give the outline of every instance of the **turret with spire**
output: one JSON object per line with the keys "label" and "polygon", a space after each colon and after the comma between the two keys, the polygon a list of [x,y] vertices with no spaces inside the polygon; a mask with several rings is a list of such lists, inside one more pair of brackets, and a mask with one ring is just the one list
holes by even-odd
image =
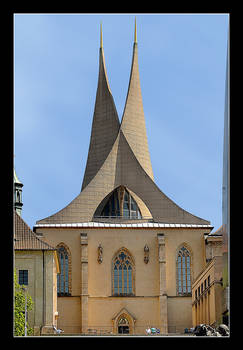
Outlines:
{"label": "turret with spire", "polygon": [[22,189],[23,185],[18,178],[16,174],[15,168],[14,170],[14,207],[17,213],[21,216],[23,203],[22,200]]}

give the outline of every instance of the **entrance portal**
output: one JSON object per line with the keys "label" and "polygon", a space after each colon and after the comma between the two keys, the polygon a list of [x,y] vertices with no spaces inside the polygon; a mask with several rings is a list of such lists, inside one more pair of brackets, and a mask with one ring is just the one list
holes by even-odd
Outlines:
{"label": "entrance portal", "polygon": [[119,320],[118,325],[118,334],[129,334],[129,324],[128,320],[124,317],[123,317]]}

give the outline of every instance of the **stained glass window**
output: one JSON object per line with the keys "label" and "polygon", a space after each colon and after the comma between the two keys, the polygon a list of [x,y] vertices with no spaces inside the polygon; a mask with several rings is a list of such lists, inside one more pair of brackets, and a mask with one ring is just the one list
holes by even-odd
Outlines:
{"label": "stained glass window", "polygon": [[68,295],[69,293],[69,277],[70,279],[69,272],[69,257],[66,249],[62,246],[58,248],[58,252],[60,265],[60,274],[57,275],[57,292],[59,296],[64,295]]}
{"label": "stained glass window", "polygon": [[177,293],[180,295],[191,294],[191,257],[189,251],[184,247],[182,247],[179,251],[177,257]]}
{"label": "stained glass window", "polygon": [[134,263],[132,258],[128,251],[124,248],[123,248],[118,252],[113,260],[113,265],[112,269],[113,273],[112,280],[112,294],[115,295],[126,296],[130,295],[134,295]]}

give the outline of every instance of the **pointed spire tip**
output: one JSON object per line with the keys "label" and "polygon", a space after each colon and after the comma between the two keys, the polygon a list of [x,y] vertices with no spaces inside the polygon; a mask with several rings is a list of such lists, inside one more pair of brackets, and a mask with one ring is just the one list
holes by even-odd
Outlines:
{"label": "pointed spire tip", "polygon": [[137,30],[136,19],[136,15],[135,17],[135,26],[134,39],[134,43],[137,43]]}
{"label": "pointed spire tip", "polygon": [[100,48],[103,48],[103,42],[102,29],[102,22],[100,22]]}

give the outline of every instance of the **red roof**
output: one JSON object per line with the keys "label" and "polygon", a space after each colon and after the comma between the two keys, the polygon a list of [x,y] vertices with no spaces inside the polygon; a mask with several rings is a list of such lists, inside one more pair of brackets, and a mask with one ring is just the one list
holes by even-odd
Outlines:
{"label": "red roof", "polygon": [[56,250],[55,248],[51,246],[47,243],[38,238],[36,235],[25,222],[17,213],[14,209],[14,249],[17,250]]}

